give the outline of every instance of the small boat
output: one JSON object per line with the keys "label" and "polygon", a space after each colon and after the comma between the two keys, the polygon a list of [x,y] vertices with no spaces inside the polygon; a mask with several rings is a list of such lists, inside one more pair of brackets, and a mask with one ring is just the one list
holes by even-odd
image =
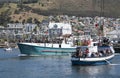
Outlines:
{"label": "small boat", "polygon": [[12,48],[10,47],[6,48],[3,49],[6,51],[12,51]]}
{"label": "small boat", "polygon": [[114,56],[115,51],[114,50],[112,46],[102,45],[104,46],[78,46],[76,49],[76,51],[73,55],[72,53],[71,60],[71,61],[73,65],[98,65],[107,64],[111,63],[109,62]]}
{"label": "small boat", "polygon": [[5,45],[8,47],[4,48],[5,51],[12,51],[12,49],[7,41],[6,43],[5,41]]}

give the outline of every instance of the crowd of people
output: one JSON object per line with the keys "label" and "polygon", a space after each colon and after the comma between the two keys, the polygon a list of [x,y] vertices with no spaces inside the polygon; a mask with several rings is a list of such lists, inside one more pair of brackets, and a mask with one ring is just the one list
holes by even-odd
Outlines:
{"label": "crowd of people", "polygon": [[103,57],[108,56],[112,54],[112,51],[108,48],[102,50],[98,50],[98,52],[90,52],[88,48],[86,48],[83,52],[81,48],[77,48],[75,54],[74,52],[73,56],[81,58],[79,57],[84,58],[89,57],[87,58],[93,57],[91,58],[99,57]]}

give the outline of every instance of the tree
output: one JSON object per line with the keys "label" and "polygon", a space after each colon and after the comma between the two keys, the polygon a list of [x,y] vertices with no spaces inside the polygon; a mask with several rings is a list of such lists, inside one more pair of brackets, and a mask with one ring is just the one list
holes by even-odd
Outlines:
{"label": "tree", "polygon": [[16,19],[15,23],[19,23],[18,19],[17,21]]}
{"label": "tree", "polygon": [[10,22],[11,17],[10,19],[9,14],[10,16],[9,10],[5,10],[7,11],[1,13],[0,18],[0,25],[6,26],[8,22]]}
{"label": "tree", "polygon": [[32,19],[34,18],[31,17],[27,19],[27,23],[32,23]]}
{"label": "tree", "polygon": [[25,19],[23,19],[22,22],[23,25],[25,23]]}
{"label": "tree", "polygon": [[40,23],[35,17],[34,22],[34,23],[39,24]]}

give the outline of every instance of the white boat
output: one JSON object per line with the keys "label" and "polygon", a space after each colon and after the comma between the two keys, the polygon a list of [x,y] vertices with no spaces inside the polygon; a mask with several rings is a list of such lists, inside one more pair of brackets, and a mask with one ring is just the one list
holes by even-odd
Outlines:
{"label": "white boat", "polygon": [[6,43],[5,41],[5,45],[8,47],[4,48],[5,51],[12,51],[12,49],[7,41]]}
{"label": "white boat", "polygon": [[96,65],[107,64],[111,63],[109,61],[116,55],[114,54],[115,52],[112,46],[106,45],[99,46],[95,45],[97,46],[79,46],[76,48],[76,52],[71,56],[71,61],[73,65]]}
{"label": "white boat", "polygon": [[12,51],[12,48],[10,47],[6,48],[3,49],[6,51]]}

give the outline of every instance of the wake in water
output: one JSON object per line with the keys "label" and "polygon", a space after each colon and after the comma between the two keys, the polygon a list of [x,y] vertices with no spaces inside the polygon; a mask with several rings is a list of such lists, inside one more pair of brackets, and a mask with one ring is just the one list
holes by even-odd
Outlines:
{"label": "wake in water", "polygon": [[120,53],[115,53],[115,55],[120,55]]}
{"label": "wake in water", "polygon": [[111,65],[115,65],[113,66],[117,65],[120,65],[120,64],[108,64]]}
{"label": "wake in water", "polygon": [[[113,64],[109,61],[105,60],[109,65],[120,65],[120,64]],[[115,56],[120,56],[120,53],[115,53]]]}

